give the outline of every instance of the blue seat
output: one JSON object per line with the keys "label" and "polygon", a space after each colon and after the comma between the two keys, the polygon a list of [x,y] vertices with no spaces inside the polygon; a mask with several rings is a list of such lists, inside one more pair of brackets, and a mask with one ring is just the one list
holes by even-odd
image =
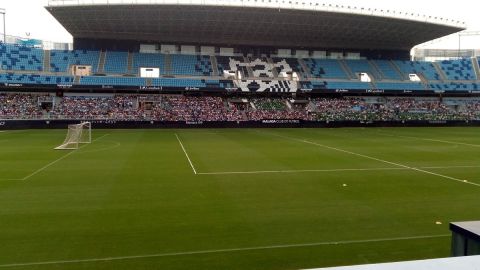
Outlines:
{"label": "blue seat", "polygon": [[126,74],[128,69],[127,65],[128,59],[128,52],[113,52],[108,51],[106,54],[104,69],[104,72],[108,74]]}
{"label": "blue seat", "polygon": [[80,65],[91,66],[93,73],[97,72],[99,61],[100,55],[100,51],[96,51],[76,50],[72,51],[64,50],[52,50],[50,53],[50,70],[53,72],[67,72],[71,65]]}
{"label": "blue seat", "polygon": [[458,60],[447,60],[439,62],[440,67],[445,74],[448,80],[475,80],[477,79],[470,59],[460,59]]}
{"label": "blue seat", "polygon": [[40,49],[18,45],[0,43],[0,57],[1,69],[7,70],[18,71],[43,71],[44,51]]}
{"label": "blue seat", "polygon": [[310,70],[312,76],[316,78],[348,79],[347,75],[342,68],[338,60],[324,59],[315,59],[307,58],[303,59],[305,63]]}

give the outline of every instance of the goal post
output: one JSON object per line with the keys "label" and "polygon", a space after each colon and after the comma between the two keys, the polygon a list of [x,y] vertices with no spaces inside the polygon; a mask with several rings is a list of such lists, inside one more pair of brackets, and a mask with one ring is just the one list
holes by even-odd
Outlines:
{"label": "goal post", "polygon": [[84,122],[77,124],[69,125],[67,134],[65,139],[63,143],[59,146],[54,149],[56,150],[74,150],[79,148],[79,144],[86,144],[91,143],[91,122]]}

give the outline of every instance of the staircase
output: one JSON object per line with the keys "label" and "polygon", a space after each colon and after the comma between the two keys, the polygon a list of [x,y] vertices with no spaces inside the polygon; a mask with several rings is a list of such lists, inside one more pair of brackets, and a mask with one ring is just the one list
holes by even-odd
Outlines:
{"label": "staircase", "polygon": [[399,75],[399,76],[405,80],[409,80],[408,75],[404,74],[400,69],[393,61],[389,61],[390,64],[393,68]]}
{"label": "staircase", "polygon": [[278,71],[276,67],[274,67],[274,63],[272,59],[271,58],[267,58],[267,62],[272,65],[272,70],[271,68],[272,73],[274,76],[274,78],[278,78],[279,76],[279,75]]}
{"label": "staircase", "polygon": [[476,79],[479,80],[480,80],[480,67],[479,62],[480,58],[473,58],[471,59],[472,61],[472,65],[473,65],[476,76]]}
{"label": "staircase", "polygon": [[[254,74],[252,68],[250,67],[246,67],[246,69],[248,73],[248,77],[250,78],[254,78]],[[248,57],[244,57],[244,63],[250,63],[250,59]]]}
{"label": "staircase", "polygon": [[77,85],[81,83],[80,82],[81,76],[75,76],[74,79],[73,83]]}
{"label": "staircase", "polygon": [[50,72],[51,62],[51,58],[50,51],[48,50],[44,50],[44,54],[43,69],[44,72]]}
{"label": "staircase", "polygon": [[306,73],[303,78],[310,78],[312,73],[311,72],[311,71],[306,64],[303,59],[298,59],[298,61],[300,65],[302,68]]}
{"label": "staircase", "polygon": [[[212,55],[211,57],[210,55],[210,60],[212,67],[213,73],[212,71],[213,76],[219,76],[218,69],[218,65],[216,57]],[[221,76],[224,74],[219,75]]]}
{"label": "staircase", "polygon": [[172,72],[172,59],[170,54],[165,54],[164,57],[164,66],[165,64],[164,70],[166,75],[170,75]]}
{"label": "staircase", "polygon": [[374,72],[374,74],[372,74],[375,78],[377,80],[383,80],[385,77],[382,71],[378,66],[375,61],[369,60],[369,64],[372,68]]}
{"label": "staircase", "polygon": [[99,61],[97,69],[97,73],[99,73],[103,74],[104,73],[104,69],[106,60],[107,55],[106,57],[107,52],[105,51],[101,51],[100,54]]}
{"label": "staircase", "polygon": [[446,81],[447,79],[444,72],[443,71],[440,66],[438,62],[433,62],[433,67],[434,65],[435,69],[439,75],[442,81]]}
{"label": "staircase", "polygon": [[318,107],[311,101],[310,101],[307,106],[307,110],[313,112],[318,112]]}
{"label": "staircase", "polygon": [[146,78],[145,80],[146,86],[151,87],[153,84],[153,79],[151,78]]}
{"label": "staircase", "polygon": [[346,63],[345,60],[341,59],[342,60],[338,60],[342,69],[347,75],[349,78],[350,79],[359,79],[357,75],[352,72]]}
{"label": "staircase", "polygon": [[133,68],[133,63],[134,53],[130,52],[128,52],[127,67],[127,73],[130,74],[134,74],[138,72],[135,71],[134,73]]}
{"label": "staircase", "polygon": [[425,89],[428,89],[429,88],[429,84],[427,78],[422,74],[417,74],[417,75],[420,79],[421,80],[421,84],[423,85]]}

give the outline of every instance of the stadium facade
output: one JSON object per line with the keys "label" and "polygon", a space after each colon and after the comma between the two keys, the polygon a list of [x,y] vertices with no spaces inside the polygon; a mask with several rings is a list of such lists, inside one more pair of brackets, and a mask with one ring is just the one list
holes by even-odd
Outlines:
{"label": "stadium facade", "polygon": [[[74,50],[50,50],[17,44],[0,44],[0,81],[2,91],[51,93],[57,98],[41,98],[48,109],[61,107],[63,96],[140,94],[150,96],[147,106],[143,96],[129,102],[140,108],[156,106],[156,95],[168,94],[217,96],[222,98],[227,111],[240,104],[239,120],[284,121],[311,121],[310,113],[320,110],[313,98],[324,97],[365,96],[374,97],[364,106],[355,106],[354,111],[371,105],[389,107],[393,102],[380,99],[394,96],[435,98],[441,103],[444,97],[471,98],[480,96],[480,77],[479,58],[471,57],[435,62],[410,61],[410,51],[414,45],[464,30],[464,23],[443,18],[401,12],[324,4],[306,1],[267,1],[245,0],[211,1],[207,0],[109,1],[52,0],[46,8],[74,37]],[[467,104],[461,100],[454,100],[440,105],[463,116],[446,117],[471,123],[476,120],[471,111],[476,105]],[[256,104],[255,98],[264,96],[284,98],[264,106]],[[277,115],[258,112],[251,117],[251,111],[262,111],[261,107],[283,111]],[[180,102],[171,100],[159,106],[164,109]],[[198,101],[184,100],[183,105],[193,101],[209,105],[205,100]],[[291,112],[301,108],[301,116]],[[193,122],[210,121],[206,118]],[[166,119],[158,116],[154,121]],[[421,117],[433,121],[438,119]]]}

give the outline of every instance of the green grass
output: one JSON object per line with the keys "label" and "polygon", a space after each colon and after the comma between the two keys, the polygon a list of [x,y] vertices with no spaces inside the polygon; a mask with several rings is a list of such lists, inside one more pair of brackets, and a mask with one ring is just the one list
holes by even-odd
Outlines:
{"label": "green grass", "polygon": [[[480,187],[470,183],[480,183],[480,128],[418,128],[360,129],[131,130],[93,130],[95,142],[73,152],[52,150],[64,139],[65,130],[31,131],[11,131],[0,133],[0,269],[293,269],[298,269],[443,257],[450,255],[449,221],[479,220]],[[175,135],[179,137],[198,174],[194,173]],[[305,171],[339,169],[355,169],[339,171]]]}

